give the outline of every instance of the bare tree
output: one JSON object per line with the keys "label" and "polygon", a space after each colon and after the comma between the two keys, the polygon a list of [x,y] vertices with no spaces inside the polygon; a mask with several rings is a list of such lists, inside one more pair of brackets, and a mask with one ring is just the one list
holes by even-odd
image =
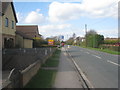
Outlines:
{"label": "bare tree", "polygon": [[73,34],[73,39],[75,39],[76,38],[76,34],[74,32]]}

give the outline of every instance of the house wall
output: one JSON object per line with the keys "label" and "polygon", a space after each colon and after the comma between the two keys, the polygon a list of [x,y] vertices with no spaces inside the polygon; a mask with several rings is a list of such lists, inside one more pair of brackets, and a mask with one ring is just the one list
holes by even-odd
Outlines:
{"label": "house wall", "polygon": [[33,46],[33,40],[28,39],[24,39],[23,37],[18,34],[16,34],[16,46],[20,48],[32,48]]}
{"label": "house wall", "polygon": [[25,39],[24,40],[24,48],[33,48],[33,40]]}
{"label": "house wall", "polygon": [[[0,14],[0,49],[2,49],[2,16]],[[2,3],[0,1],[0,6],[2,6]],[[2,12],[2,8],[0,8],[0,12]]]}
{"label": "house wall", "polygon": [[6,34],[2,34],[2,47],[3,49],[5,45],[4,44],[4,38],[10,39],[11,37],[13,39],[14,43],[13,48],[15,45],[15,36],[14,35]]}
{"label": "house wall", "polygon": [[2,34],[0,32],[0,49],[2,49]]}
{"label": "house wall", "polygon": [[[14,47],[15,45],[15,36],[16,26],[16,22],[13,12],[11,4],[9,4],[8,7],[5,12],[3,16],[2,17],[2,32],[3,36],[2,39],[3,37],[2,45],[4,49],[4,40],[5,36],[7,38],[13,38],[14,40]],[[8,27],[5,26],[5,22],[6,16],[8,18],[9,22],[9,23]],[[12,29],[12,21],[14,21],[14,29]]]}
{"label": "house wall", "polygon": [[24,40],[23,37],[17,34],[16,35],[16,46],[20,48],[24,48],[24,43],[23,45]]}

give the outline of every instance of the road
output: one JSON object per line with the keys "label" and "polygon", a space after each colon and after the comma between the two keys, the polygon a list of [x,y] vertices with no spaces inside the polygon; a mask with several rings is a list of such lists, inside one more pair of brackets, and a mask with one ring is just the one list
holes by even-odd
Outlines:
{"label": "road", "polygon": [[120,65],[118,63],[118,55],[114,55],[98,51],[87,49],[75,46],[72,46],[69,48],[65,46],[65,48],[74,60],[78,66],[82,71],[87,78],[90,82],[94,88],[118,88],[118,68]]}

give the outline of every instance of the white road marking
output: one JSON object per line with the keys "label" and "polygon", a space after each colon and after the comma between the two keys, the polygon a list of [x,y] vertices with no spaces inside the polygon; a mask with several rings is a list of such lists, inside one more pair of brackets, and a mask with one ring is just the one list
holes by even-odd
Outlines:
{"label": "white road marking", "polygon": [[102,58],[96,55],[91,55],[96,57],[100,59]]}
{"label": "white road marking", "polygon": [[72,57],[72,60],[77,68],[80,72],[85,81],[87,81],[87,82],[90,86],[90,88],[94,88],[90,81],[88,79],[84,74],[77,64],[76,63]]}
{"label": "white road marking", "polygon": [[88,85],[89,83],[90,88],[94,88],[90,81],[88,79],[84,74],[83,72],[79,67],[72,57],[70,53],[68,53],[72,60],[75,65],[81,74],[85,81],[87,81]]}
{"label": "white road marking", "polygon": [[68,48],[70,48],[70,45],[68,45]]}
{"label": "white road marking", "polygon": [[68,53],[64,52],[64,55],[67,56],[67,54]]}
{"label": "white road marking", "polygon": [[65,51],[65,48],[63,46],[61,50],[64,51]]}
{"label": "white road marking", "polygon": [[106,61],[108,62],[115,65],[120,66],[120,65],[116,63],[109,60]]}

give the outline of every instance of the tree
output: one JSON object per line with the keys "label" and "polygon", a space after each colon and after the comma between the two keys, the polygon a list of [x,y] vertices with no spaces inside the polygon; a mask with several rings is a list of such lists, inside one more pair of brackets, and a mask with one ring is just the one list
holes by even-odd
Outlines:
{"label": "tree", "polygon": [[86,35],[94,35],[98,33],[93,29],[92,29],[86,33],[88,34]]}
{"label": "tree", "polygon": [[91,30],[87,32],[86,39],[86,43],[88,47],[98,48],[100,44],[103,44],[104,42],[104,36],[102,35],[96,34],[98,33],[94,30]]}
{"label": "tree", "polygon": [[71,37],[65,42],[67,43],[65,44],[72,45],[74,41],[73,37]]}
{"label": "tree", "polygon": [[73,34],[73,39],[75,39],[76,38],[76,34],[74,32]]}

